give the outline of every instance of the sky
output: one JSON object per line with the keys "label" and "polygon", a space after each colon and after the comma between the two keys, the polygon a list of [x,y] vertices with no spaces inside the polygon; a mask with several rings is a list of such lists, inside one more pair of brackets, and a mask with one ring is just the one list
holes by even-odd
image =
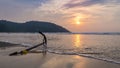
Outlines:
{"label": "sky", "polygon": [[44,21],[51,22],[57,24],[66,28],[72,32],[120,32],[120,0],[0,0],[0,19],[3,20],[7,20],[17,22],[24,22],[34,20],[40,21]]}

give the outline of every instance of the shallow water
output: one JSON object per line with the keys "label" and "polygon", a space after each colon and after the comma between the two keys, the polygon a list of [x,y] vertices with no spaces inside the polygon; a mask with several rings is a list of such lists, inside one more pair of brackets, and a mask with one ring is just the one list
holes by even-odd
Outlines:
{"label": "shallow water", "polygon": [[[87,34],[88,35],[84,34],[74,34],[58,33],[46,33],[46,34],[48,41],[48,51],[54,53],[58,54],[71,55],[78,55],[87,57],[97,59],[106,61],[120,64],[120,35],[100,35],[96,34],[98,35],[93,34],[95,35],[89,34],[91,35]],[[0,33],[0,41],[3,41],[13,43],[19,44],[27,46],[32,46],[40,43],[41,41],[42,43],[42,36],[37,33]]]}

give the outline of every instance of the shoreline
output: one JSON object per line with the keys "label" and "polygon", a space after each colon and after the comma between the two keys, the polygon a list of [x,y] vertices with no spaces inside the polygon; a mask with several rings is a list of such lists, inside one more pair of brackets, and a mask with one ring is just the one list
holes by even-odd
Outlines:
{"label": "shoreline", "polygon": [[10,53],[16,51],[22,50],[26,47],[10,47],[12,48],[8,48],[4,50],[0,50],[0,67],[3,68],[102,68],[100,67],[105,68],[120,68],[120,64],[117,64],[104,61],[91,58],[83,57],[84,56],[70,55],[62,55],[50,53],[46,53],[48,54],[45,56],[44,56],[40,53],[29,53],[26,55],[10,56],[7,55]]}

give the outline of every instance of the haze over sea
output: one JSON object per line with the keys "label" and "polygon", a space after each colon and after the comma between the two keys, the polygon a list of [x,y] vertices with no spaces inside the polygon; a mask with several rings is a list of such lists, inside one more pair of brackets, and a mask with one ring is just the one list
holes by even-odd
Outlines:
{"label": "haze over sea", "polygon": [[[94,34],[90,33],[76,33],[78,34],[74,33],[45,33],[47,37],[48,41],[48,52],[59,54],[66,55],[76,55],[85,56],[85,57],[97,59],[109,62],[120,64],[120,34],[118,33],[92,33]],[[42,36],[41,36],[37,33],[0,33],[0,41],[13,43],[20,44],[26,46],[32,46],[38,44],[42,41]]]}

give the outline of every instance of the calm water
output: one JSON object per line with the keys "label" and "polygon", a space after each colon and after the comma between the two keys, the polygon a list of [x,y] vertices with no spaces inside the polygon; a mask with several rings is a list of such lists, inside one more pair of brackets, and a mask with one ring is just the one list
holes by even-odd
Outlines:
{"label": "calm water", "polygon": [[[48,51],[53,53],[60,54],[74,55],[78,55],[87,57],[97,59],[106,61],[120,64],[120,35],[95,35],[89,34],[91,35],[87,34],[88,35],[82,34],[73,34],[57,33],[58,34],[52,33],[46,33],[46,34],[48,41]],[[10,34],[6,33],[0,33],[0,41],[10,42],[11,43],[15,43],[27,46],[32,46],[40,43],[41,41],[42,43],[42,36],[37,33],[29,34],[31,33],[8,33]]]}

